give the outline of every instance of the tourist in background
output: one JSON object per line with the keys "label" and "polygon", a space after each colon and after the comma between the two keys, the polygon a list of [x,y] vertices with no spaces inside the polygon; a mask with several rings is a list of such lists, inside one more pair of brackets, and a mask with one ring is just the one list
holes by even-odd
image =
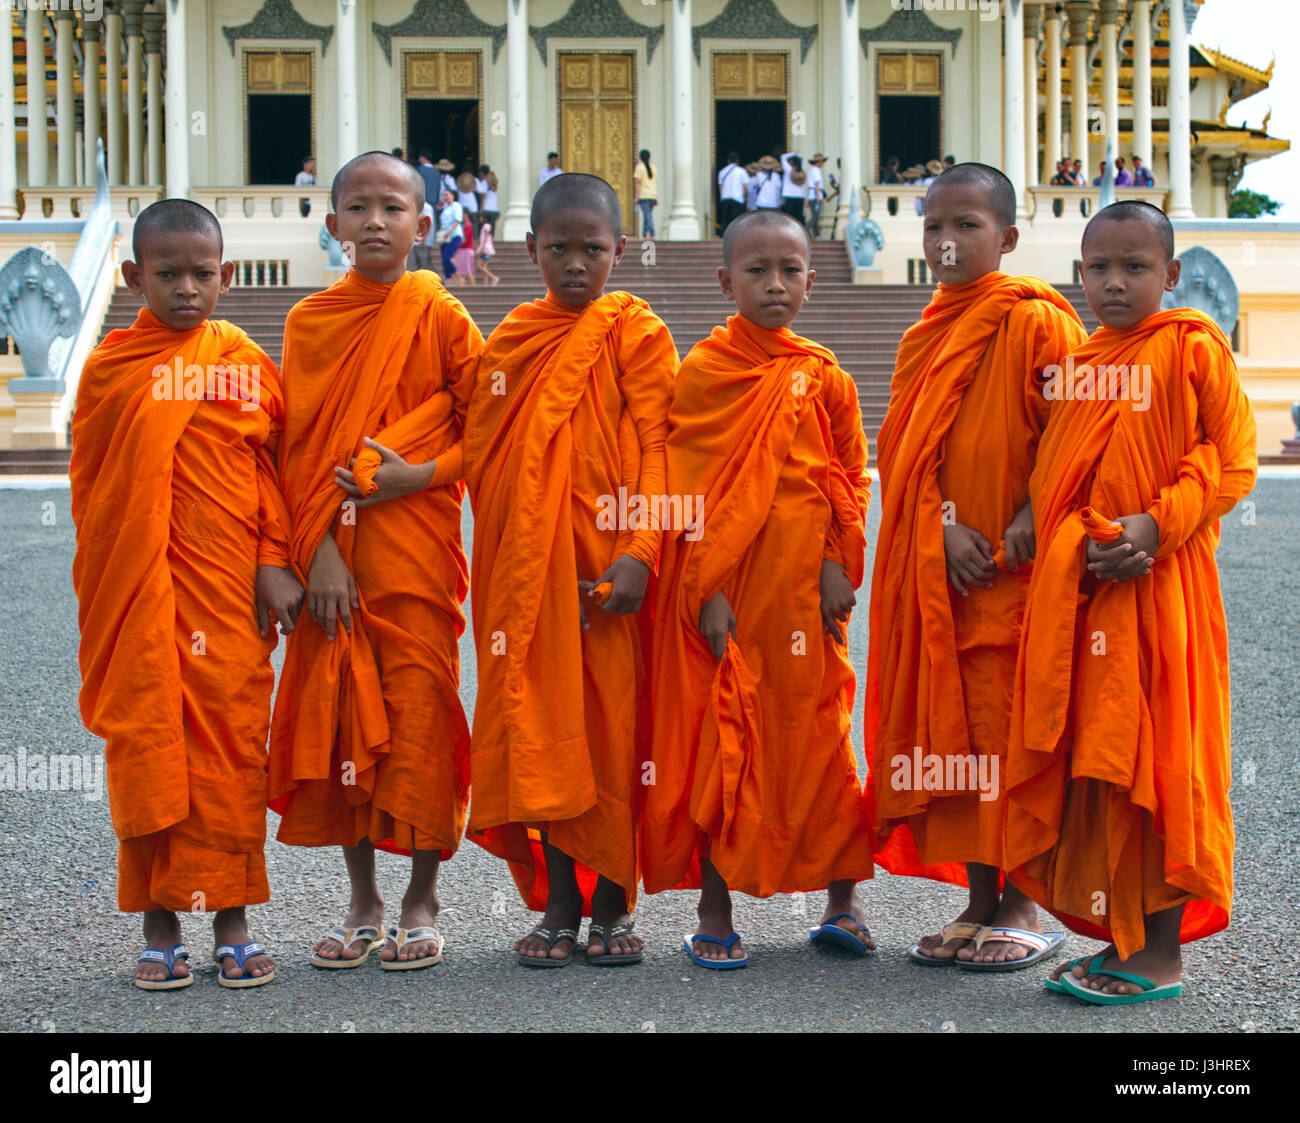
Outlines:
{"label": "tourist in background", "polygon": [[825,182],[822,168],[827,158],[823,153],[817,153],[810,159],[807,175],[808,228],[813,239],[820,238],[820,226],[822,209],[825,198]]}
{"label": "tourist in background", "polygon": [[655,229],[653,219],[653,211],[657,201],[657,177],[655,169],[651,163],[649,150],[643,148],[639,153],[633,180],[633,197],[642,214],[642,237],[649,240],[655,240]]}
{"label": "tourist in background", "polygon": [[739,152],[732,151],[727,154],[727,162],[719,172],[717,178],[719,193],[719,235],[724,234],[728,224],[746,210],[747,194],[751,176],[740,164]]}
{"label": "tourist in background", "polygon": [[779,158],[783,175],[780,207],[802,224],[804,223],[804,210],[807,187],[807,174],[803,168],[802,157],[794,153],[785,153]]}

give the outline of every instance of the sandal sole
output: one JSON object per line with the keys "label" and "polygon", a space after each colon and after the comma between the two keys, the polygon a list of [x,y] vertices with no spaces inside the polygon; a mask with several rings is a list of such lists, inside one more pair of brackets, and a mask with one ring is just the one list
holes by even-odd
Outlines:
{"label": "sandal sole", "polygon": [[150,991],[162,991],[183,989],[193,984],[194,977],[192,974],[182,978],[154,981],[133,979],[135,986],[140,989]]}

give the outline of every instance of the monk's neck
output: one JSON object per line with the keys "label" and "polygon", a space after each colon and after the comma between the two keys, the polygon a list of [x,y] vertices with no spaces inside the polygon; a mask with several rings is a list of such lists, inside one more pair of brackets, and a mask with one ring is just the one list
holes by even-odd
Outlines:
{"label": "monk's neck", "polygon": [[362,269],[354,265],[351,270],[361,278],[378,284],[391,285],[400,280],[407,271],[404,262],[398,267],[381,271],[370,271]]}
{"label": "monk's neck", "polygon": [[603,290],[591,298],[579,304],[570,303],[560,299],[548,289],[542,300],[543,303],[557,310],[563,310],[575,314],[580,314],[595,301],[605,295]]}
{"label": "monk's neck", "polygon": [[992,285],[1008,276],[1000,270],[991,270],[961,285],[950,285],[939,283],[938,288],[943,293],[958,296],[970,293],[976,293],[981,289]]}

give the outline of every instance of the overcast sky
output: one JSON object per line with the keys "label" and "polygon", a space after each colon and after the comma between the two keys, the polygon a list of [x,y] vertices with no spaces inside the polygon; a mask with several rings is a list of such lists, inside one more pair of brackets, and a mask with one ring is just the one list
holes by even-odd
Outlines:
{"label": "overcast sky", "polygon": [[1276,55],[1276,64],[1270,86],[1266,90],[1231,107],[1226,118],[1230,125],[1260,126],[1271,105],[1270,135],[1291,141],[1291,151],[1250,164],[1240,186],[1265,194],[1283,203],[1275,219],[1300,222],[1300,105],[1300,4],[1293,0],[1206,0],[1191,31],[1192,42],[1217,50],[1263,70]]}

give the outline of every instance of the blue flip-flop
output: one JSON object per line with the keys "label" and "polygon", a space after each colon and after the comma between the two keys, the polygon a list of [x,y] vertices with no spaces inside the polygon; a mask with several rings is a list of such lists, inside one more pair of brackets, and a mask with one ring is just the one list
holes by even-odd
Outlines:
{"label": "blue flip-flop", "polygon": [[189,960],[190,954],[183,942],[169,948],[163,949],[146,947],[137,963],[162,963],[168,971],[168,978],[164,980],[152,980],[134,979],[135,985],[141,989],[156,991],[179,989],[192,985],[194,980],[192,972],[180,978],[174,975],[174,966],[178,959]]}
{"label": "blue flip-flop", "polygon": [[990,973],[1001,973],[1022,970],[1056,954],[1064,943],[1065,932],[1038,933],[1006,926],[991,926],[982,930],[980,936],[973,941],[977,952],[985,942],[993,941],[1015,943],[1030,949],[1030,953],[1022,958],[1001,962],[984,963],[964,960],[958,961],[957,966],[962,970]]}
{"label": "blue flip-flop", "polygon": [[696,941],[720,945],[729,952],[740,938],[738,933],[734,932],[724,940],[701,934],[684,934],[683,943],[684,949],[690,958],[697,966],[714,970],[729,970],[747,966],[749,961],[747,955],[739,959],[707,959],[699,956],[693,948]]}
{"label": "blue flip-flop", "polygon": [[274,968],[267,974],[260,976],[245,975],[236,979],[226,975],[222,961],[226,956],[235,959],[238,969],[243,970],[246,959],[268,953],[257,941],[248,941],[243,943],[220,945],[214,950],[214,958],[219,966],[218,982],[221,986],[234,989],[240,989],[260,986],[272,981],[275,976]]}
{"label": "blue flip-flop", "polygon": [[1089,965],[1089,974],[1101,974],[1134,984],[1141,988],[1141,993],[1128,995],[1106,994],[1084,986],[1072,975],[1063,975],[1060,981],[1064,984],[1065,992],[1090,1004],[1109,1006],[1125,1005],[1177,997],[1182,993],[1182,981],[1159,985],[1146,977],[1133,973],[1101,967],[1106,957],[1097,955]]}
{"label": "blue flip-flop", "polygon": [[843,912],[829,918],[818,927],[810,930],[810,941],[828,944],[841,948],[859,956],[866,956],[869,950],[861,940],[851,932],[837,925],[838,920],[848,918],[861,925],[863,931],[870,935],[866,925],[857,920],[851,912]]}

